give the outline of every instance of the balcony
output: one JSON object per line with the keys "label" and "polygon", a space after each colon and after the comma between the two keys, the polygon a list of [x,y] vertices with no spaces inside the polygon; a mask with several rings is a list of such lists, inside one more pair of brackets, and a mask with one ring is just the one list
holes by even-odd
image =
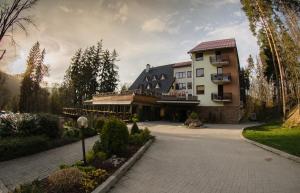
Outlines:
{"label": "balcony", "polygon": [[223,95],[221,95],[217,93],[212,93],[211,95],[211,99],[216,102],[231,102],[232,100],[232,93],[223,93]]}
{"label": "balcony", "polygon": [[221,66],[226,66],[230,64],[229,56],[227,55],[218,55],[214,56],[210,56],[210,60],[211,64],[218,67]]}
{"label": "balcony", "polygon": [[231,74],[229,73],[224,73],[222,74],[211,74],[211,78],[212,82],[214,82],[216,84],[223,84],[230,83],[231,81]]}
{"label": "balcony", "polygon": [[174,101],[195,101],[199,100],[197,98],[197,96],[191,96],[175,95],[162,95],[161,98],[161,100]]}
{"label": "balcony", "polygon": [[192,105],[196,105],[200,103],[197,96],[178,94],[174,94],[164,93],[166,94],[162,94],[160,98],[157,102],[157,103],[166,104],[176,104],[178,105],[183,104],[188,105],[188,104]]}

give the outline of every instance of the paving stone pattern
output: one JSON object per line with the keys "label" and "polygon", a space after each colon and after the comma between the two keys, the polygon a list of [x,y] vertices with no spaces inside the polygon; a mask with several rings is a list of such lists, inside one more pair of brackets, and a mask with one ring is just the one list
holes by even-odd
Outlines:
{"label": "paving stone pattern", "polygon": [[[51,173],[58,169],[61,164],[71,164],[81,159],[82,159],[82,150],[81,141],[67,145],[36,154],[4,162],[0,162],[0,179],[7,188],[11,190],[17,186],[17,185],[32,181],[38,178],[43,178],[47,176]],[[90,149],[94,143],[99,137],[95,136],[96,137],[89,138],[85,140],[86,149]]]}
{"label": "paving stone pattern", "polygon": [[161,122],[144,124],[154,132],[157,137],[156,141],[144,155],[115,186],[109,193],[300,193],[300,164],[272,153],[246,142],[240,137],[242,129],[245,125],[207,125],[209,128],[201,129],[187,129],[177,124],[168,124]]}

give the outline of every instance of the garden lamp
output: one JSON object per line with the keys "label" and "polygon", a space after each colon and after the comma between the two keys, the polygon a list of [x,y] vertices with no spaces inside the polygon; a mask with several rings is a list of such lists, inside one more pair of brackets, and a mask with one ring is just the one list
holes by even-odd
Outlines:
{"label": "garden lamp", "polygon": [[80,128],[81,132],[82,147],[83,155],[83,161],[86,166],[86,157],[85,150],[84,131],[82,131],[88,127],[88,119],[86,117],[82,116],[80,116],[77,120],[78,127]]}

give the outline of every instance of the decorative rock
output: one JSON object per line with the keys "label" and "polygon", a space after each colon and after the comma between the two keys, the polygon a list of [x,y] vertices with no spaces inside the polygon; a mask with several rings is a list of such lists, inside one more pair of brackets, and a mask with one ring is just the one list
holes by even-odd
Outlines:
{"label": "decorative rock", "polygon": [[200,120],[194,120],[190,123],[189,123],[188,127],[191,128],[201,127],[203,124]]}

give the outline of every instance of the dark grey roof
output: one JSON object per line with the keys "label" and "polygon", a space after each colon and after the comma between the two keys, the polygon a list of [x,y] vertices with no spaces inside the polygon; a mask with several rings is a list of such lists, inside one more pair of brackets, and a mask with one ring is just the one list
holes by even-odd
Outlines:
{"label": "dark grey roof", "polygon": [[[148,84],[151,86],[151,90],[153,90],[154,89],[160,92],[168,92],[174,81],[173,72],[173,67],[172,69],[173,64],[168,64],[170,65],[166,65],[154,67],[149,68],[151,69],[147,73],[145,68],[142,72],[134,82],[129,88],[129,90],[131,90],[140,89],[142,84],[143,86],[143,88],[146,89]],[[159,89],[155,89],[156,83],[159,83]],[[165,79],[163,80],[161,80],[162,73],[164,75]],[[153,81],[153,76],[156,76],[157,80]],[[146,81],[146,77],[148,77],[148,82]]]}

